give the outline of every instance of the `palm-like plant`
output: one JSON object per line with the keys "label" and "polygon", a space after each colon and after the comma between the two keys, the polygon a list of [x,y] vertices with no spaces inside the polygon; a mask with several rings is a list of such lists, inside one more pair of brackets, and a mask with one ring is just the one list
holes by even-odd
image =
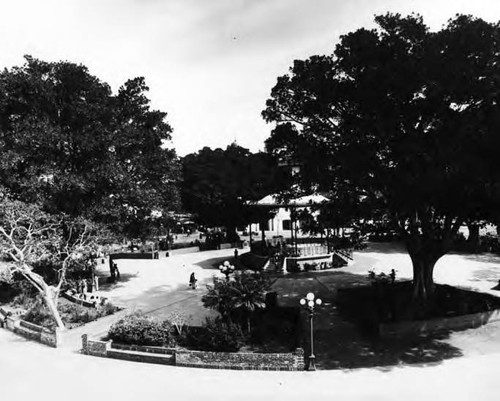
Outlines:
{"label": "palm-like plant", "polygon": [[256,310],[265,308],[265,296],[270,287],[269,279],[265,276],[259,273],[248,273],[242,272],[234,275],[233,279],[229,281],[214,277],[212,286],[207,286],[208,292],[202,297],[202,301],[205,307],[217,310],[226,321],[232,321],[231,317],[235,312],[239,311],[246,317],[247,330],[249,334],[251,331],[251,316]]}
{"label": "palm-like plant", "polygon": [[247,328],[249,335],[251,331],[251,317],[256,310],[265,308],[265,296],[270,287],[270,283],[266,276],[258,273],[242,273],[235,276],[231,287],[232,307],[236,310],[240,310],[246,318]]}
{"label": "palm-like plant", "polygon": [[213,277],[213,285],[207,285],[207,293],[203,295],[202,300],[204,307],[215,310],[220,313],[221,317],[225,320],[230,320],[230,314],[234,307],[232,303],[231,287],[228,281],[221,279],[217,277]]}

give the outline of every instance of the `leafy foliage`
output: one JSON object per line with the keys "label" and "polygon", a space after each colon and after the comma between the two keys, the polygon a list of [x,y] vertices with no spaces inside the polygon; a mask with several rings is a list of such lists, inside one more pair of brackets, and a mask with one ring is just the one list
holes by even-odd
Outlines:
{"label": "leafy foliage", "polygon": [[151,211],[173,209],[177,203],[176,183],[179,171],[176,153],[164,146],[170,139],[171,128],[165,121],[166,113],[151,109],[145,93],[148,89],[143,78],[129,80],[113,95],[109,86],[90,74],[86,67],[68,62],[46,62],[27,56],[24,65],[3,70],[0,74],[0,148],[2,155],[0,166],[0,183],[10,191],[13,197],[28,202],[39,202],[44,210],[54,213],[63,212],[72,215],[81,215],[115,225],[131,235],[137,235],[146,227],[142,221],[151,217]]}
{"label": "leafy foliage", "polygon": [[287,75],[279,77],[263,112],[264,119],[278,123],[267,143],[268,149],[278,157],[300,163],[299,183],[303,187],[332,193],[335,199],[355,199],[356,208],[364,212],[367,218],[396,224],[405,240],[414,265],[415,297],[424,301],[434,288],[433,273],[435,262],[448,251],[460,225],[467,220],[492,219],[497,213],[496,201],[499,195],[500,167],[496,151],[500,143],[500,99],[499,26],[468,16],[457,15],[439,32],[430,32],[419,15],[404,16],[388,14],[374,18],[379,28],[370,30],[362,29],[343,35],[332,56],[313,56],[306,60],[296,60]]}
{"label": "leafy foliage", "polygon": [[208,308],[217,310],[225,321],[234,321],[239,322],[243,319],[246,319],[248,333],[251,329],[250,324],[250,319],[256,310],[265,308],[265,297],[267,292],[270,288],[270,282],[267,276],[261,273],[235,272],[232,280],[227,280],[216,277],[213,278],[213,286],[207,286],[207,292],[202,298],[203,305]]}
{"label": "leafy foliage", "polygon": [[251,221],[258,221],[263,218],[259,210],[255,210],[247,205],[246,201],[257,200],[286,186],[287,176],[283,170],[279,169],[273,157],[263,153],[251,154],[248,150],[233,143],[224,150],[218,149],[213,150],[206,147],[196,153],[185,156],[182,161],[182,172],[183,176],[182,191],[183,206],[189,211],[195,213],[199,222],[210,227],[219,226],[227,226],[229,233],[234,232],[235,227],[247,224]]}
{"label": "leafy foliage", "polygon": [[223,352],[237,352],[244,343],[245,338],[241,330],[240,326],[234,323],[225,321],[219,317],[214,319],[206,318],[202,328],[199,330],[189,330],[182,338],[183,344],[190,348],[204,351]]}
{"label": "leafy foliage", "polygon": [[[19,201],[14,201],[0,193],[0,255],[6,259],[6,263],[2,264],[2,278],[9,280],[16,274],[25,278],[38,292],[44,299],[59,327],[65,327],[57,309],[59,293],[65,281],[68,270],[79,266],[82,262],[87,263],[92,255],[97,254],[103,232],[102,228],[88,221],[81,219],[72,219],[62,215],[52,215],[45,212],[36,204],[29,204]],[[53,270],[51,275],[44,275],[40,271],[41,265]]]}
{"label": "leafy foliage", "polygon": [[112,340],[124,344],[146,345],[155,346],[172,346],[174,343],[174,338],[172,334],[172,327],[169,321],[160,321],[154,318],[146,316],[140,313],[135,313],[125,317],[112,325],[108,333],[108,337]]}
{"label": "leafy foliage", "polygon": [[[110,315],[116,312],[118,308],[109,302],[104,305],[97,308],[84,307],[80,305],[67,303],[58,305],[58,310],[66,326],[73,327],[77,326],[94,321],[102,317]],[[52,314],[45,304],[40,296],[22,300],[21,306],[28,310],[23,317],[24,320],[48,328],[54,328],[56,323]],[[18,298],[17,302],[21,302]]]}

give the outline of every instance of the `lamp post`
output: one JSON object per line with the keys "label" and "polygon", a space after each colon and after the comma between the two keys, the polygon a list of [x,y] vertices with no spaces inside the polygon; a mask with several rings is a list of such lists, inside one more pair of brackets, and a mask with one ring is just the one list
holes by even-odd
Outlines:
{"label": "lamp post", "polygon": [[319,298],[315,298],[315,295],[311,292],[304,297],[300,301],[300,305],[307,309],[309,313],[310,327],[310,351],[311,349],[307,370],[310,371],[315,371],[316,369],[315,364],[315,360],[313,338],[313,322],[315,307],[322,305],[322,300]]}
{"label": "lamp post", "polygon": [[229,275],[234,272],[235,269],[233,265],[232,265],[227,261],[224,262],[224,263],[219,266],[219,270],[226,276],[226,280],[229,281]]}

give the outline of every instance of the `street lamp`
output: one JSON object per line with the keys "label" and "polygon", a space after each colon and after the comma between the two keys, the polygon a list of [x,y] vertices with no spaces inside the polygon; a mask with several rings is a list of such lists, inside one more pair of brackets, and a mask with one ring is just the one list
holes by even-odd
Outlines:
{"label": "street lamp", "polygon": [[235,269],[233,265],[232,265],[227,261],[224,262],[224,263],[219,266],[219,270],[226,276],[226,280],[229,281],[229,275],[234,272]]}
{"label": "street lamp", "polygon": [[315,306],[319,306],[322,304],[322,300],[319,298],[315,299],[315,295],[311,292],[304,297],[300,301],[300,305],[307,309],[309,313],[310,327],[310,345],[311,353],[310,351],[309,361],[307,369],[308,371],[312,371],[316,370],[315,363],[315,358],[313,344],[313,320],[314,316]]}

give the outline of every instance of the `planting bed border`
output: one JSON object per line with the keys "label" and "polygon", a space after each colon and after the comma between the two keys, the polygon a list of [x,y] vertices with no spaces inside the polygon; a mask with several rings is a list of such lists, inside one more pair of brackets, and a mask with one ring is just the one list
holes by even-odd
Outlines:
{"label": "planting bed border", "polygon": [[304,349],[298,348],[294,353],[238,353],[197,351],[172,348],[114,344],[111,340],[107,341],[89,339],[85,333],[82,337],[82,353],[88,355],[150,363],[165,364],[186,367],[214,369],[245,370],[295,371],[304,371]]}
{"label": "planting bed border", "polygon": [[500,309],[495,310],[465,315],[418,321],[406,321],[395,323],[378,323],[378,333],[381,339],[394,339],[411,335],[427,336],[444,332],[457,330],[462,330],[479,327],[486,324],[500,320]]}
{"label": "planting bed border", "polygon": [[0,326],[5,328],[28,339],[37,341],[38,342],[55,348],[62,343],[61,333],[57,327],[54,331],[23,320],[16,316],[11,315],[0,307]]}

